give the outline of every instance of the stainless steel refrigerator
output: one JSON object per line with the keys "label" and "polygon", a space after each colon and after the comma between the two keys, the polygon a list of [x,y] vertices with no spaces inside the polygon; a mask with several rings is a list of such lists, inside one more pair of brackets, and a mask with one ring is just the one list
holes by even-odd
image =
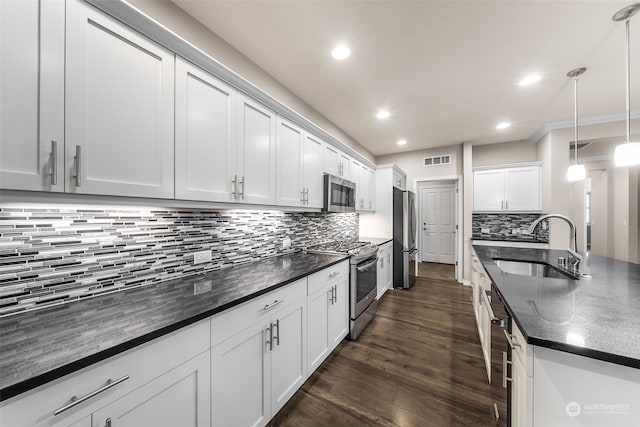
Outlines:
{"label": "stainless steel refrigerator", "polygon": [[415,282],[415,271],[417,254],[416,241],[417,226],[415,193],[408,191],[404,191],[394,187],[393,192],[393,282],[394,288],[400,288],[409,289]]}

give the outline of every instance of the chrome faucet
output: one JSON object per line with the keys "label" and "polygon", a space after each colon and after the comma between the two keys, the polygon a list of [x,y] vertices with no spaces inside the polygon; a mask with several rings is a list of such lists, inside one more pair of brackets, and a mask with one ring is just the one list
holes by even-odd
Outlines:
{"label": "chrome faucet", "polygon": [[574,272],[578,272],[580,263],[584,258],[577,252],[577,233],[575,224],[569,217],[559,214],[547,214],[539,217],[531,224],[528,230],[530,234],[533,234],[538,225],[545,219],[556,218],[564,220],[570,226],[570,248],[568,248],[569,258],[568,260]]}

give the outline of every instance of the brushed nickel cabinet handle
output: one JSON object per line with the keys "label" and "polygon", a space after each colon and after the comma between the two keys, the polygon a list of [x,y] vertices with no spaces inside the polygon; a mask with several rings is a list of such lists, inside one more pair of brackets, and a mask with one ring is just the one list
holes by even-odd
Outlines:
{"label": "brushed nickel cabinet handle", "polygon": [[51,144],[51,153],[50,157],[51,161],[51,166],[50,170],[51,176],[51,184],[53,185],[57,185],[57,141],[52,139]]}
{"label": "brushed nickel cabinet handle", "polygon": [[242,175],[241,180],[239,183],[240,189],[239,195],[243,201],[245,199],[244,195],[245,181],[245,177],[243,176]]}
{"label": "brushed nickel cabinet handle", "polygon": [[105,422],[105,427],[110,427],[112,426],[111,419],[112,418],[107,418]]}
{"label": "brushed nickel cabinet handle", "polygon": [[76,406],[117,385],[131,378],[127,375],[126,375],[114,381],[110,379],[107,380],[106,384],[98,389],[91,392],[79,398],[75,396],[71,397],[70,402],[62,407],[57,409],[53,413],[53,415],[56,416]]}
{"label": "brushed nickel cabinet handle", "polygon": [[305,201],[307,205],[309,202],[309,188],[307,187],[305,192],[306,196],[305,194]]}
{"label": "brushed nickel cabinet handle", "polygon": [[301,201],[303,205],[305,201],[305,193],[304,188],[303,188],[300,193],[301,193]]}
{"label": "brushed nickel cabinet handle", "polygon": [[265,345],[268,346],[270,351],[273,349],[272,335],[273,333],[272,328],[272,324],[270,324],[270,326],[265,329],[265,335],[269,334],[268,335],[268,338],[270,338],[266,340]]}
{"label": "brushed nickel cabinet handle", "polygon": [[233,199],[238,199],[237,194],[237,176],[238,175],[234,174],[234,178],[232,179],[231,183],[233,187],[233,191],[231,193],[233,197]]}
{"label": "brushed nickel cabinet handle", "polygon": [[508,200],[506,200],[505,203],[505,210],[508,210]]}
{"label": "brushed nickel cabinet handle", "polygon": [[80,145],[76,145],[75,155],[74,160],[75,158],[75,176],[74,176],[76,183],[76,187],[80,187],[81,185],[81,147]]}
{"label": "brushed nickel cabinet handle", "polygon": [[[279,347],[280,343],[280,334],[279,323],[279,319],[277,319],[275,325],[275,326],[277,333],[273,335],[272,340],[272,341],[276,341],[276,343]],[[272,327],[274,326],[272,323]]]}

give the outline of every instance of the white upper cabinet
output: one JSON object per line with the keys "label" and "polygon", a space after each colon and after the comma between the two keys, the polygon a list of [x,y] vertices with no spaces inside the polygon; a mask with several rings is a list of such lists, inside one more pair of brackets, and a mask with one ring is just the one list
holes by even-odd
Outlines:
{"label": "white upper cabinet", "polygon": [[65,146],[66,192],[144,197],[174,198],[174,54],[81,1],[67,1],[66,42],[66,77],[65,122],[66,142]]}
{"label": "white upper cabinet", "polygon": [[277,134],[277,200],[275,204],[285,206],[296,206],[322,208],[323,162],[324,143],[320,140],[285,119],[278,117]]}
{"label": "white upper cabinet", "polygon": [[376,203],[376,177],[375,170],[368,169],[368,180],[369,202],[369,211],[375,211]]}
{"label": "white upper cabinet", "polygon": [[235,109],[236,94],[235,90],[216,79],[211,75],[192,65],[181,58],[177,58],[176,65],[175,172],[175,197],[179,199],[221,202],[235,202],[235,195],[232,181],[236,172],[236,113]]}
{"label": "white upper cabinet", "polygon": [[360,167],[359,178],[358,185],[362,188],[361,195],[361,210],[366,211],[370,211],[371,197],[369,187],[369,168],[363,164]]}
{"label": "white upper cabinet", "polygon": [[65,6],[62,0],[43,1],[33,0],[0,1],[0,189],[64,191],[64,22]]}
{"label": "white upper cabinet", "polygon": [[541,168],[538,166],[525,167],[509,168],[505,169],[505,210],[510,211],[538,211],[542,209],[541,202],[541,193],[540,172]]}
{"label": "white upper cabinet", "polygon": [[330,174],[347,179],[352,180],[352,161],[351,157],[329,144],[325,144],[324,155],[324,172]]}
{"label": "white upper cabinet", "polygon": [[287,206],[303,206],[305,198],[305,190],[302,183],[302,160],[304,137],[302,129],[282,118],[278,116],[277,123],[277,146],[276,150],[277,154],[277,179],[276,204]]}
{"label": "white upper cabinet", "polygon": [[541,211],[541,202],[540,165],[526,166],[474,171],[474,211],[494,212],[511,211]]}
{"label": "white upper cabinet", "polygon": [[326,144],[324,150],[323,158],[323,162],[324,172],[332,175],[339,176],[338,150],[333,146],[329,144]]}
{"label": "white upper cabinet", "polygon": [[319,139],[305,132],[303,150],[303,184],[306,193],[305,200],[305,206],[315,208],[322,208],[323,202],[323,152],[325,144]]}
{"label": "white upper cabinet", "polygon": [[274,205],[276,200],[276,113],[238,92],[238,112],[237,121],[238,125],[237,138],[237,187],[238,201],[242,203],[270,205]]}

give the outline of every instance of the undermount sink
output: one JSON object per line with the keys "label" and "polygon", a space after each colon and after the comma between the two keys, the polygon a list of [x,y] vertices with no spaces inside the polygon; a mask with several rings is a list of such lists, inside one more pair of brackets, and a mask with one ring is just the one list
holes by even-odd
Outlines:
{"label": "undermount sink", "polygon": [[576,277],[570,274],[559,270],[548,264],[523,261],[517,261],[498,259],[493,261],[505,273],[522,275],[534,277],[539,277],[563,279],[577,279]]}

